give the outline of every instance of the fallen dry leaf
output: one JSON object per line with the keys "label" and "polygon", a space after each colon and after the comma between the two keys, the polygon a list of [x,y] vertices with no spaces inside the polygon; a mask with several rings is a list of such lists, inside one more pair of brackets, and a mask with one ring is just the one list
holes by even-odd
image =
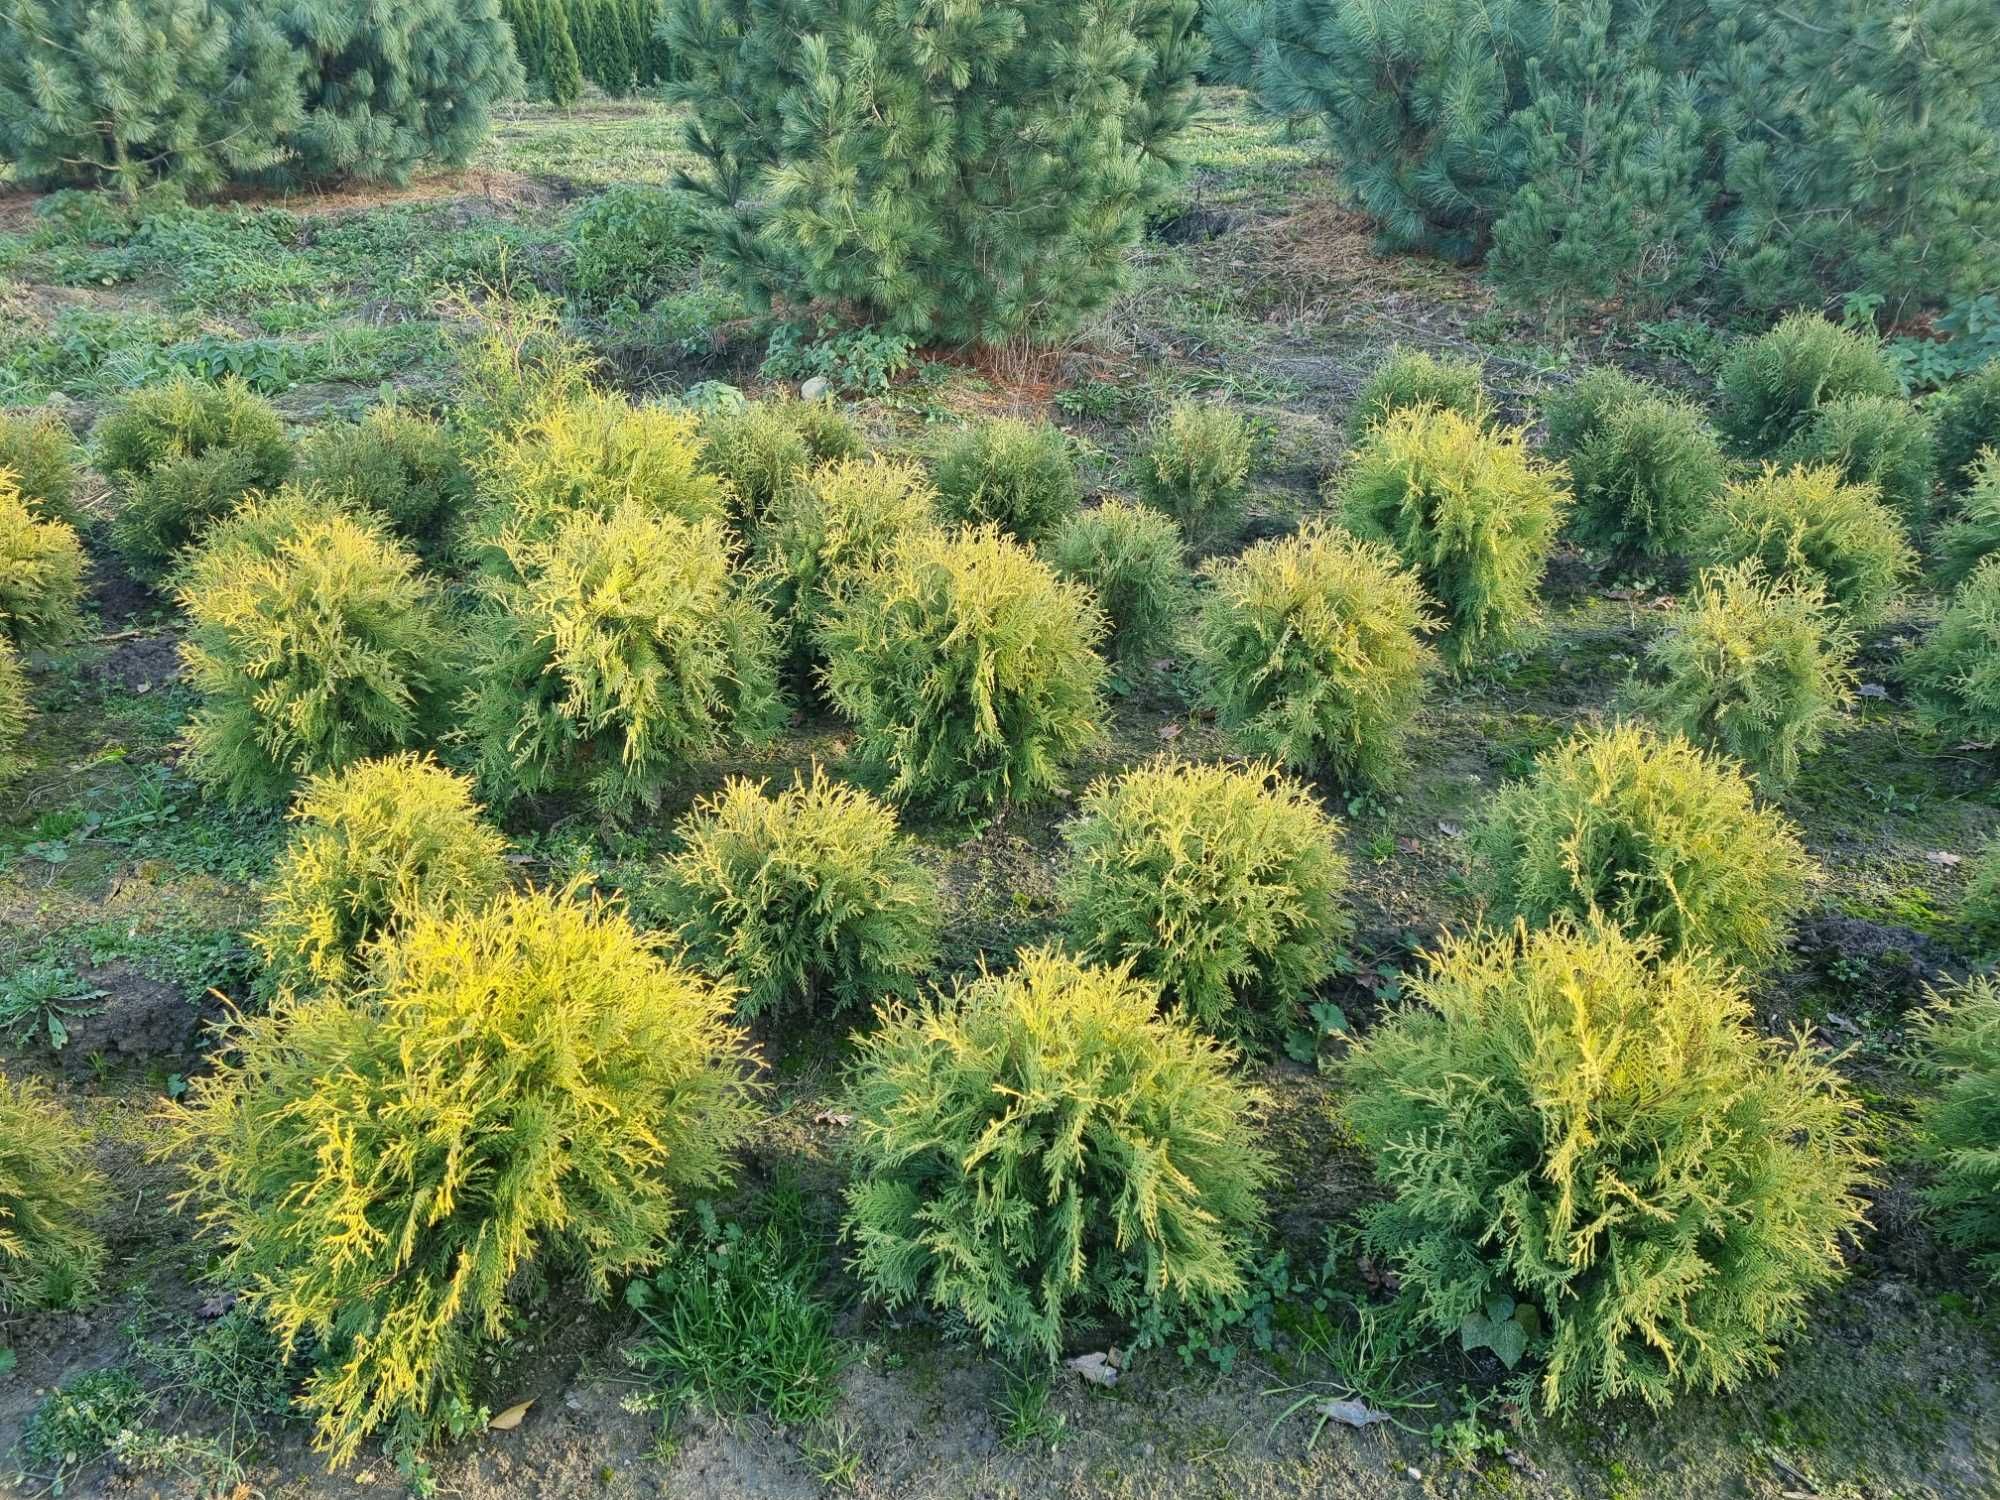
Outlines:
{"label": "fallen dry leaf", "polygon": [[496,1431],[510,1431],[518,1428],[534,1401],[530,1398],[515,1404],[494,1415],[489,1422],[489,1429]]}
{"label": "fallen dry leaf", "polygon": [[1112,1357],[1117,1351],[1113,1350],[1108,1354],[1104,1352],[1095,1352],[1075,1357],[1065,1362],[1067,1368],[1075,1372],[1087,1382],[1106,1387],[1116,1386],[1121,1373]]}
{"label": "fallen dry leaf", "polygon": [[1375,1410],[1359,1399],[1336,1399],[1328,1398],[1317,1403],[1314,1409],[1320,1415],[1333,1421],[1358,1429],[1364,1429],[1372,1424],[1389,1421],[1391,1417],[1385,1412]]}

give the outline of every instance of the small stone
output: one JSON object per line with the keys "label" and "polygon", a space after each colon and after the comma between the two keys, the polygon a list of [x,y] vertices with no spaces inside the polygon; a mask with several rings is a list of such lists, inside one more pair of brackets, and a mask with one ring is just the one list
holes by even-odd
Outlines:
{"label": "small stone", "polygon": [[802,383],[800,390],[801,399],[808,402],[818,401],[830,393],[830,383],[825,376],[815,376]]}

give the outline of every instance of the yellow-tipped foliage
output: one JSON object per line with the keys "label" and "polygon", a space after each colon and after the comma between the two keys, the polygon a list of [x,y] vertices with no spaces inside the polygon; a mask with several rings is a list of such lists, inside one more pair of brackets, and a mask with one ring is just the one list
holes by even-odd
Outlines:
{"label": "yellow-tipped foliage", "polygon": [[2000,1285],[2000,981],[1989,975],[1958,982],[1934,996],[1917,1030],[1917,1064],[1935,1088],[1920,1104],[1919,1149],[1936,1174],[1924,1195],[1943,1235],[1951,1243],[1973,1253],[1978,1268]]}
{"label": "yellow-tipped foliage", "polygon": [[62,521],[40,519],[25,503],[13,472],[0,468],[0,635],[22,651],[63,645],[81,633],[85,558],[75,528]]}
{"label": "yellow-tipped foliage", "polygon": [[32,713],[26,674],[13,647],[5,639],[0,639],[0,788],[4,788],[25,770],[25,758],[20,751]]}
{"label": "yellow-tipped foliage", "polygon": [[1991,745],[2000,742],[2000,555],[1989,556],[1953,594],[1937,626],[1921,644],[1907,653],[1900,669],[1924,723],[1935,734],[1949,741]]}
{"label": "yellow-tipped foliage", "polygon": [[853,425],[829,402],[811,403],[783,399],[719,406],[700,418],[700,448],[702,469],[726,482],[737,520],[745,529],[754,530],[777,502],[822,463],[860,457],[863,443]]}
{"label": "yellow-tipped foliage", "polygon": [[1755,560],[1770,577],[1815,577],[1850,620],[1863,625],[1880,617],[1915,570],[1916,558],[1901,523],[1871,486],[1847,484],[1838,469],[1822,466],[1780,470],[1767,465],[1759,476],[1728,486],[1711,508],[1694,542],[1694,552],[1703,563],[1724,565]]}
{"label": "yellow-tipped foliage", "polygon": [[1021,541],[1037,543],[1076,512],[1081,501],[1076,452],[1067,435],[1053,425],[1002,418],[982,421],[960,428],[946,438],[933,466],[938,513],[944,520],[973,525],[992,524]]}
{"label": "yellow-tipped foliage", "polygon": [[93,1222],[108,1204],[105,1181],[90,1160],[85,1136],[39,1084],[0,1077],[0,1311],[12,1312],[29,1308],[75,1308],[87,1299],[97,1284],[104,1248]]}

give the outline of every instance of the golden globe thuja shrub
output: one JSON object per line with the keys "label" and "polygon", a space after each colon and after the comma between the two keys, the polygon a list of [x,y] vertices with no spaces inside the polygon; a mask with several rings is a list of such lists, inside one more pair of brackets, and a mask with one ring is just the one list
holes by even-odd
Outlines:
{"label": "golden globe thuja shrub", "polygon": [[26,673],[14,648],[4,638],[0,638],[0,788],[4,788],[27,768],[22,746],[32,714]]}
{"label": "golden globe thuja shrub", "polygon": [[736,547],[719,519],[688,520],[629,502],[606,515],[572,513],[545,543],[509,538],[505,553],[510,578],[494,580],[477,632],[481,650],[466,703],[466,734],[479,749],[481,790],[500,804],[546,791],[581,791],[615,812],[657,804],[662,788],[696,756],[774,733],[784,711],[777,684],[775,630],[738,564]]}
{"label": "golden globe thuja shrub", "polygon": [[1979,957],[2000,957],[2000,837],[1989,842],[1975,861],[1962,902],[1959,925],[1967,940],[1969,951]]}
{"label": "golden globe thuja shrub", "polygon": [[301,484],[330,493],[350,506],[380,515],[394,531],[428,557],[438,556],[473,496],[474,478],[457,438],[441,423],[392,403],[374,407],[357,422],[328,424],[314,431],[303,444],[296,474]]}
{"label": "golden globe thuja shrub", "polygon": [[197,778],[233,802],[280,799],[302,778],[431,741],[442,731],[458,684],[459,631],[446,617],[439,587],[422,572],[417,557],[372,517],[349,516],[305,495],[274,506],[195,554],[177,574],[176,598],[190,619],[181,657],[200,700],[186,731],[190,767]]}
{"label": "golden globe thuja shrub", "polygon": [[540,296],[491,296],[475,301],[469,294],[454,294],[447,307],[457,327],[454,343],[459,379],[449,417],[451,427],[476,467],[494,445],[517,436],[528,425],[553,410],[591,395],[600,362],[587,345],[563,325],[560,304]]}
{"label": "golden globe thuja shrub", "polygon": [[1754,969],[1774,961],[1816,870],[1789,819],[1756,800],[1751,785],[1733,764],[1676,736],[1624,722],[1580,730],[1543,753],[1529,778],[1507,783],[1493,795],[1470,834],[1476,861],[1474,880],[1493,919],[1540,925],[1560,917],[1603,917],[1638,937],[1656,939],[1667,957],[1708,949],[1723,962]]}
{"label": "golden globe thuja shrub", "polygon": [[990,526],[953,534],[925,531],[908,534],[838,602],[818,635],[830,702],[856,726],[859,759],[886,779],[888,800],[949,819],[979,820],[1008,802],[1029,801],[1060,788],[1068,760],[1101,735],[1104,665],[1095,652],[1105,622],[1085,588],[1061,578],[1024,546]]}
{"label": "golden globe thuja shrub", "polygon": [[2000,981],[1989,974],[1967,978],[1933,994],[1918,1024],[1915,1041],[1917,1068],[1931,1087],[1919,1100],[1918,1150],[1935,1175],[1924,1191],[1927,1207],[1946,1241],[1972,1254],[1976,1268],[2000,1284]]}
{"label": "golden globe thuja shrub", "polygon": [[655,904],[671,924],[690,962],[740,988],[742,1017],[790,1012],[824,1016],[914,993],[915,982],[933,963],[940,917],[936,879],[918,859],[890,809],[859,788],[830,778],[816,764],[811,775],[772,795],[766,784],[731,778],[719,793],[699,801],[677,830],[682,850],[665,863],[654,886]]}
{"label": "golden globe thuja shrub", "polygon": [[1328,773],[1349,784],[1378,785],[1393,779],[1402,765],[1404,745],[1437,660],[1423,637],[1438,624],[1420,582],[1389,547],[1310,521],[1294,536],[1258,543],[1234,558],[1213,560],[1202,570],[1208,582],[1190,638],[1204,703],[1214,708],[1221,726],[1242,750],[1306,773]]}
{"label": "golden globe thuja shrub", "polygon": [[718,405],[699,417],[699,452],[702,469],[725,482],[735,520],[744,530],[752,532],[782,496],[822,463],[861,457],[864,447],[855,426],[829,401],[811,402],[781,399]]}
{"label": "golden globe thuja shrub", "polygon": [[106,1182],[89,1158],[87,1138],[41,1085],[31,1080],[15,1081],[0,1075],[0,1311],[74,1308],[86,1300],[97,1286],[105,1249],[94,1222],[110,1202]]}
{"label": "golden globe thuja shrub", "polygon": [[1806,1325],[1813,1295],[1841,1276],[1843,1250],[1861,1228],[1864,1171],[1860,1104],[1806,1035],[1782,1041],[1762,1034],[1730,966],[1697,949],[1676,956],[1605,921],[1579,923],[1561,916],[1545,927],[1448,938],[1428,957],[1402,1008],[1355,1045],[1342,1070],[1342,1116],[1372,1158],[1389,1201],[1363,1211],[1362,1243],[1400,1278],[1403,1297],[1435,1334],[1491,1350],[1510,1366],[1532,1359],[1541,1407],[1556,1414],[1636,1396],[1658,1409],[1685,1392],[1720,1392],[1774,1368],[1783,1342]]}
{"label": "golden globe thuja shrub", "polygon": [[69,429],[54,416],[25,411],[0,411],[0,470],[13,473],[24,502],[37,519],[80,525],[82,520],[73,503],[76,474],[77,444]]}
{"label": "golden globe thuja shrub", "polygon": [[1901,524],[1871,486],[1848,484],[1836,468],[1825,466],[1781,470],[1767,465],[1760,474],[1727,487],[1710,509],[1692,547],[1698,561],[1720,566],[1754,559],[1770,577],[1802,576],[1818,578],[1835,604],[1855,624],[1868,624],[1881,617],[1915,569],[1917,559]]}
{"label": "golden globe thuja shrub", "polygon": [[1871,486],[1912,533],[1920,531],[1930,519],[1937,474],[1936,440],[1932,420],[1926,412],[1900,395],[1845,396],[1822,403],[1784,452],[1785,461],[1796,468],[1824,465],[1837,469],[1848,484]]}
{"label": "golden globe thuja shrub", "polygon": [[817,662],[815,637],[835,603],[906,534],[933,526],[933,492],[922,469],[914,463],[875,455],[831,461],[776,496],[755,535],[755,566],[765,575],[772,609],[784,636],[784,657],[795,674],[808,674]]}
{"label": "golden globe thuja shrub", "polygon": [[1478,423],[1490,422],[1490,409],[1484,386],[1481,366],[1476,360],[1450,355],[1439,356],[1399,345],[1379,364],[1362,387],[1348,416],[1347,437],[1350,446],[1359,445],[1374,426],[1396,411],[1426,407],[1448,409]]}
{"label": "golden globe thuja shrub", "polygon": [[135,391],[104,418],[93,434],[96,466],[111,480],[118,501],[111,528],[114,542],[132,569],[146,579],[162,577],[180,550],[200,540],[207,527],[233,510],[249,492],[273,488],[288,478],[294,459],[293,445],[276,410],[237,379],[214,384],[185,375]]}
{"label": "golden globe thuja shrub", "polygon": [[1934,549],[1936,555],[1935,574],[1938,584],[1954,588],[1963,583],[1987,557],[2000,553],[2000,450],[1983,449],[1966,471],[1964,492],[1955,513],[1936,535]]}
{"label": "golden globe thuja shrub", "polygon": [[945,437],[931,466],[937,513],[943,520],[976,526],[990,524],[1019,540],[1035,544],[1076,513],[1082,500],[1076,453],[1068,436],[1052,424],[997,418],[961,426]]}
{"label": "golden globe thuja shrub", "polygon": [[664,956],[659,939],[636,931],[619,909],[571,892],[504,893],[477,910],[420,910],[369,954],[364,974],[342,989],[281,997],[268,1013],[238,1015],[183,1100],[167,1107],[168,1144],[191,1183],[184,1197],[222,1253],[214,1275],[241,1295],[291,1354],[311,1361],[300,1404],[313,1417],[315,1444],[337,1466],[378,1435],[399,1452],[480,1427],[479,1355],[508,1331],[523,1292],[558,1280],[591,1299],[607,1296],[615,1280],[659,1263],[689,1195],[714,1193],[730,1180],[732,1148],[750,1124],[747,1045],[730,1022],[734,992]]}
{"label": "golden globe thuja shrub", "polygon": [[1933,734],[1948,741],[1990,745],[2000,741],[2000,555],[1990,556],[1954,591],[1937,625],[1923,641],[1905,654],[1899,671],[1924,725]]}
{"label": "golden globe thuja shrub", "polygon": [[1043,555],[1059,575],[1088,586],[1109,623],[1108,655],[1123,666],[1138,666],[1173,650],[1191,605],[1192,591],[1182,532],[1172,518],[1149,508],[1112,498],[1070,517],[1042,546]]}
{"label": "golden globe thuja shrub", "polygon": [[1068,856],[1059,889],[1074,950],[1086,961],[1129,964],[1135,976],[1159,986],[1166,1001],[1203,1030],[1255,1052],[1284,1040],[1310,990],[1332,973],[1351,927],[1344,905],[1348,868],[1337,847],[1340,829],[1305,786],[1264,763],[1238,767],[1160,762],[1093,784],[1064,833]]}
{"label": "golden globe thuja shrub", "polygon": [[1797,577],[1769,580],[1755,561],[1704,571],[1646,649],[1644,679],[1633,700],[1658,727],[1738,760],[1769,788],[1791,782],[1803,761],[1819,751],[1842,710],[1855,700],[1857,640],[1831,605],[1818,579]]}
{"label": "golden globe thuja shrub", "polygon": [[0,468],[0,635],[22,651],[65,645],[81,632],[85,559],[78,533],[66,522],[41,519],[26,505],[13,472]]}
{"label": "golden globe thuja shrub", "polygon": [[1241,517],[1251,465],[1252,439],[1249,426],[1237,410],[1214,403],[1179,401],[1153,421],[1143,438],[1134,466],[1134,483],[1143,502],[1173,518],[1187,537],[1197,541],[1215,540],[1231,532]]}
{"label": "golden globe thuja shrub", "polygon": [[1550,397],[1544,410],[1550,433],[1549,452],[1568,465],[1575,503],[1569,522],[1569,532],[1582,547],[1608,556],[1616,567],[1681,553],[1727,479],[1727,465],[1718,439],[1699,406],[1609,368],[1598,368]]}
{"label": "golden globe thuja shrub", "polygon": [[1442,608],[1447,628],[1441,646],[1454,666],[1466,667],[1525,640],[1539,619],[1538,586],[1556,535],[1570,504],[1567,469],[1537,460],[1522,429],[1496,428],[1451,409],[1424,407],[1394,410],[1368,432],[1335,483],[1344,523],[1358,535],[1390,543]]}
{"label": "golden globe thuja shrub", "polygon": [[1274,1169],[1251,1124],[1260,1097],[1234,1074],[1232,1052],[1189,1025],[1158,1015],[1159,992],[1121,966],[1092,966],[1049,948],[1021,953],[1013,971],[984,974],[948,996],[883,1009],[874,1029],[858,1034],[849,1083],[852,1165],[844,1230],[868,1295],[892,1307],[913,1303],[960,1314],[985,1346],[1008,1357],[1049,1362],[1091,1329],[1112,1325],[1108,1338],[1138,1319],[1213,1308],[1241,1291]]}
{"label": "golden globe thuja shrub", "polygon": [[363,762],[307,782],[288,813],[293,828],[262,898],[262,911],[248,939],[263,961],[265,989],[279,991],[342,984],[352,977],[361,948],[391,932],[412,912],[457,906],[476,906],[507,886],[506,841],[483,821],[469,782],[422,755],[408,753]]}
{"label": "golden globe thuja shrub", "polygon": [[1813,312],[1799,312],[1785,318],[1764,334],[1738,340],[1731,348],[1718,375],[1719,406],[1718,425],[1734,453],[1751,458],[1773,457],[1809,425],[1816,411],[1827,402],[1858,396],[1894,397],[1901,395],[1901,385],[1879,340],[1870,332],[1844,328]]}

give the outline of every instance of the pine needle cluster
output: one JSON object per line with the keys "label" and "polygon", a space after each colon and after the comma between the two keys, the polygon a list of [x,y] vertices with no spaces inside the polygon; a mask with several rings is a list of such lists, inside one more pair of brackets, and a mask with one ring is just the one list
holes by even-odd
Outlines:
{"label": "pine needle cluster", "polygon": [[30,1308],[64,1309],[79,1306],[96,1288],[105,1249],[92,1221],[109,1205],[106,1181],[91,1162],[84,1134],[38,1083],[0,1077],[0,1310],[11,1313]]}
{"label": "pine needle cluster", "polygon": [[290,505],[280,496],[192,556],[177,576],[176,598],[191,620],[182,653],[190,681],[203,700],[187,727],[190,766],[196,775],[232,802],[278,800],[301,779],[430,741],[443,727],[461,659],[457,632],[445,618],[441,594],[411,553],[371,517],[351,517],[303,495]]}
{"label": "pine needle cluster", "polygon": [[0,411],[0,471],[12,472],[26,506],[39,520],[64,522],[77,527],[82,521],[73,503],[76,474],[76,442],[68,428],[54,417],[27,411]]}
{"label": "pine needle cluster", "polygon": [[1582,546],[1608,555],[1619,567],[1680,553],[1725,482],[1728,468],[1718,440],[1698,406],[1607,367],[1593,370],[1549,400],[1545,411],[1552,454],[1569,465],[1576,505],[1570,522],[1572,534]]}
{"label": "pine needle cluster", "polygon": [[819,635],[827,693],[834,706],[857,726],[861,761],[887,776],[889,800],[951,820],[977,820],[1010,802],[1031,801],[1062,786],[1067,760],[1101,735],[1104,665],[1094,652],[1105,623],[1085,588],[1060,578],[1028,549],[989,526],[951,535],[929,531],[907,534],[837,605]]}
{"label": "pine needle cluster", "polygon": [[1805,1327],[1811,1295],[1840,1276],[1843,1246],[1860,1227],[1865,1168],[1859,1108],[1836,1071],[1803,1035],[1787,1043],[1761,1035],[1735,976],[1705,954],[1670,955],[1609,925],[1563,921],[1539,930],[1447,940],[1430,956],[1405,1008],[1355,1047],[1345,1067],[1345,1114],[1393,1199],[1364,1213],[1364,1243],[1400,1273],[1403,1297],[1438,1334],[1540,1360],[1539,1404],[1554,1414],[1636,1395],[1658,1409],[1684,1391],[1717,1392],[1773,1368],[1781,1342]]}
{"label": "pine needle cluster", "polygon": [[1935,995],[1919,1024],[1916,1040],[1919,1068],[1936,1089],[1920,1103],[1919,1148],[1936,1175],[1924,1196],[1946,1240],[1974,1254],[1976,1267],[2000,1284],[2000,981],[1986,974],[1962,981]]}
{"label": "pine needle cluster", "polygon": [[608,513],[572,512],[546,543],[510,539],[504,550],[511,579],[494,583],[469,710],[468,734],[480,748],[481,787],[499,803],[550,790],[582,790],[613,811],[656,805],[662,790],[689,760],[730,740],[759,740],[774,730],[784,714],[776,678],[776,634],[738,567],[736,550],[719,518],[691,521],[629,501]]}
{"label": "pine needle cluster", "polygon": [[66,522],[42,519],[28,506],[12,472],[0,467],[0,637],[22,652],[64,645],[81,633],[85,560],[81,542],[74,528]]}
{"label": "pine needle cluster", "polygon": [[183,376],[140,389],[105,417],[95,433],[97,466],[112,480],[120,502],[112,524],[114,541],[133,569],[149,579],[161,577],[177,553],[198,539],[209,524],[231,512],[249,491],[273,488],[289,475],[295,455],[276,410],[234,378],[215,384]]}
{"label": "pine needle cluster", "polygon": [[937,492],[937,512],[942,519],[976,526],[991,524],[1024,543],[1038,543],[1077,512],[1081,501],[1076,456],[1068,436],[1052,424],[1001,418],[977,422],[959,428],[945,439],[932,466],[932,480]]}
{"label": "pine needle cluster", "polygon": [[1234,767],[1158,762],[1094,784],[1065,832],[1068,860],[1059,889],[1077,954],[1088,961],[1126,965],[1201,1029],[1254,1053],[1283,1040],[1308,993],[1332,972],[1351,926],[1343,904],[1348,868],[1337,847],[1340,828],[1306,787],[1265,763]]}
{"label": "pine needle cluster", "polygon": [[1350,446],[1360,446],[1374,427],[1395,412],[1422,407],[1442,408],[1482,424],[1488,420],[1489,410],[1481,365],[1475,360],[1451,355],[1435,356],[1427,351],[1396,345],[1365,381],[1347,418],[1347,438]]}
{"label": "pine needle cluster", "polygon": [[1158,992],[1122,968],[1092,967],[1047,949],[1021,953],[1015,971],[976,979],[948,997],[883,1011],[877,1029],[862,1035],[850,1079],[854,1140],[845,1234],[856,1247],[856,1267],[871,1295],[893,1307],[913,1302],[961,1315],[984,1345],[1006,1355],[1050,1362],[1087,1326],[1159,1312],[1209,1309],[1243,1287],[1245,1262],[1264,1215],[1262,1192],[1274,1175],[1247,1118],[1259,1098],[1231,1073],[1232,1053],[1188,1026],[1157,1017]]}
{"label": "pine needle cluster", "polygon": [[1832,607],[1818,581],[1808,578],[1767,579],[1754,561],[1705,572],[1646,650],[1649,683],[1636,700],[1659,727],[1742,762],[1768,787],[1783,787],[1794,778],[1803,760],[1818,752],[1840,711],[1854,701],[1856,639]]}
{"label": "pine needle cluster", "polygon": [[1149,508],[1109,498],[1067,520],[1044,545],[1045,556],[1059,575],[1089,587],[1110,624],[1107,650],[1114,660],[1130,668],[1172,651],[1192,598],[1182,531],[1171,518]]}
{"label": "pine needle cluster", "polygon": [[1389,541],[1444,610],[1447,628],[1442,645],[1449,660],[1461,669],[1526,639],[1539,616],[1538,589],[1550,550],[1570,503],[1567,470],[1538,462],[1527,442],[1525,429],[1490,428],[1479,419],[1441,406],[1395,409],[1371,429],[1339,478],[1337,495],[1347,524],[1358,536]]}
{"label": "pine needle cluster", "polygon": [[1728,486],[1710,508],[1692,546],[1703,563],[1724,565],[1754,560],[1768,576],[1817,580],[1850,621],[1864,625],[1882,617],[1916,567],[1916,556],[1901,523],[1872,487],[1847,484],[1838,469],[1828,466],[1780,470],[1767,464],[1758,476]]}
{"label": "pine needle cluster", "polygon": [[1901,671],[1923,721],[1934,734],[1952,741],[1989,745],[2000,743],[2000,556],[1989,556],[1954,593],[1939,623],[1928,637],[1903,657]]}
{"label": "pine needle cluster", "polygon": [[337,986],[351,980],[364,946],[393,933],[412,912],[476,906],[507,886],[506,841],[482,821],[468,782],[423,756],[407,753],[364,762],[308,781],[288,813],[295,826],[264,894],[259,922],[247,937],[265,963],[264,988],[279,993]]}
{"label": "pine needle cluster", "polygon": [[1403,762],[1403,746],[1437,660],[1422,637],[1438,624],[1420,582],[1387,545],[1359,541],[1336,529],[1310,522],[1292,537],[1258,543],[1235,558],[1215,560],[1203,569],[1211,585],[1200,606],[1192,640],[1205,702],[1214,707],[1220,724],[1243,750],[1305,773],[1325,772],[1353,784],[1378,785],[1391,781]]}
{"label": "pine needle cluster", "polygon": [[1879,340],[1870,333],[1843,328],[1810,311],[1788,316],[1764,334],[1736,342],[1717,376],[1720,400],[1719,425],[1725,439],[1738,454],[1753,458],[1774,456],[1801,435],[1822,405],[1848,397],[1900,397],[1900,384]]}
{"label": "pine needle cluster", "polygon": [[741,989],[740,1016],[792,1013],[821,1017],[913,995],[915,982],[934,960],[940,918],[936,882],[897,827],[893,812],[862,790],[828,777],[815,765],[812,776],[771,797],[764,784],[732,778],[719,793],[700,802],[678,830],[684,847],[661,871],[660,896],[690,962]]}
{"label": "pine needle cluster", "polygon": [[380,515],[394,531],[428,557],[437,557],[473,497],[473,477],[457,442],[442,424],[392,403],[373,407],[358,423],[330,423],[317,428],[303,446],[298,467],[298,482],[336,497],[348,505]]}
{"label": "pine needle cluster", "polygon": [[1536,927],[1559,917],[1606,918],[1637,938],[1657,942],[1667,958],[1708,949],[1724,964],[1758,968],[1775,959],[1814,870],[1793,826],[1777,810],[1757,804],[1750,784],[1733,766],[1677,736],[1663,737],[1639,725],[1623,723],[1579,731],[1543,754],[1531,778],[1506,784],[1496,793],[1471,836],[1490,916],[1503,923],[1521,919]]}
{"label": "pine needle cluster", "polygon": [[365,975],[346,990],[281,999],[269,1013],[238,1017],[209,1071],[192,1078],[186,1100],[168,1107],[169,1149],[184,1162],[204,1227],[224,1246],[218,1270],[275,1332],[286,1352],[309,1353],[314,1365],[300,1403],[316,1420],[315,1443],[337,1466],[377,1432],[406,1452],[439,1435],[481,1426],[478,1353],[503,1333],[523,1292],[562,1276],[593,1298],[606,1296],[613,1279],[658,1263],[686,1193],[715,1191],[729,1179],[731,1147],[747,1127],[746,1046],[729,1022],[733,993],[663,958],[657,940],[636,932],[621,912],[573,894],[507,893],[474,912],[421,911],[370,956]]}
{"label": "pine needle cluster", "polygon": [[1172,517],[1190,539],[1199,542],[1225,536],[1240,518],[1251,465],[1252,439],[1248,425],[1235,409],[1214,403],[1178,401],[1152,423],[1142,441],[1134,471],[1137,490],[1147,504]]}

